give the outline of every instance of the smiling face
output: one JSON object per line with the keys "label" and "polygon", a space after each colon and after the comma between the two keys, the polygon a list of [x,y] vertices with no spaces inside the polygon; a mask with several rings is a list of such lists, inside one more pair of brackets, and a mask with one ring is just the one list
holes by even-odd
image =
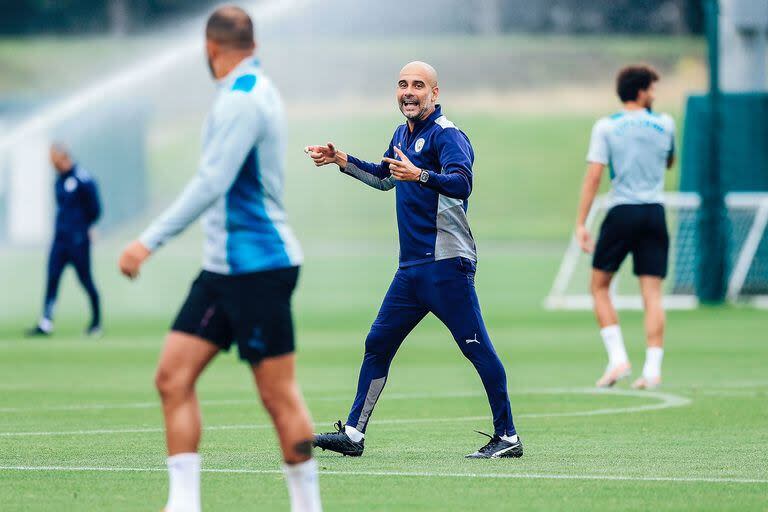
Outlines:
{"label": "smiling face", "polygon": [[439,88],[437,84],[437,74],[431,65],[421,62],[411,62],[401,70],[397,84],[396,96],[400,110],[409,121],[413,121],[426,119],[435,109],[439,95]]}

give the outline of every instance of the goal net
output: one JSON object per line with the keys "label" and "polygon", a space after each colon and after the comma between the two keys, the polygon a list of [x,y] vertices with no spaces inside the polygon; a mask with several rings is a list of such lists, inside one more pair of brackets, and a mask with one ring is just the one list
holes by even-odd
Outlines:
{"label": "goal net", "polygon": [[[768,193],[729,193],[725,199],[727,214],[726,228],[728,244],[727,265],[727,299],[733,302],[747,302],[765,307],[768,303]],[[665,203],[670,240],[669,270],[665,285],[664,304],[669,309],[690,309],[698,306],[695,290],[698,261],[698,213],[701,198],[695,193],[666,193]],[[583,253],[573,236],[565,254],[545,305],[547,309],[592,309],[592,300],[589,291],[589,280],[591,269],[591,256]],[[637,281],[632,274],[631,257],[628,257],[612,283],[612,291],[616,307],[620,309],[642,309],[642,302]],[[595,237],[607,211],[607,196],[598,196],[587,218],[587,226]]]}

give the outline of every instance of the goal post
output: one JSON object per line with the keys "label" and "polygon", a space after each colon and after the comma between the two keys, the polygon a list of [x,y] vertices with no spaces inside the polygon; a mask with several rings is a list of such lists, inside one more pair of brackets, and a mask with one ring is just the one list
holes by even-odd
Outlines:
{"label": "goal post", "polygon": [[[727,267],[728,274],[727,287],[729,301],[750,303],[757,306],[768,306],[768,197],[768,193],[734,193],[726,195],[728,244]],[[670,236],[669,271],[665,282],[663,302],[667,309],[692,309],[698,306],[696,295],[696,277],[699,265],[698,244],[698,218],[701,200],[698,194],[687,192],[666,193],[664,199]],[[576,239],[572,236],[544,306],[551,310],[587,310],[592,308],[592,298],[589,292],[589,275],[591,271],[591,256],[583,253]],[[642,309],[642,301],[637,284],[631,273],[632,262],[626,261],[614,279],[611,291],[617,309]],[[608,208],[607,196],[600,196],[595,199],[586,221],[586,226],[595,237]]]}
{"label": "goal post", "polygon": [[760,302],[768,299],[768,290],[763,289],[768,286],[768,263],[762,253],[758,254],[762,247],[768,245],[766,229],[768,225],[768,194],[756,194],[738,193],[727,196],[726,204],[729,209],[746,211],[748,216],[754,210],[751,226],[744,238],[743,246],[737,257],[729,278],[727,290],[727,298],[731,301],[738,301],[741,297],[745,296],[744,291],[752,292],[752,288],[757,288],[754,293],[748,293]]}

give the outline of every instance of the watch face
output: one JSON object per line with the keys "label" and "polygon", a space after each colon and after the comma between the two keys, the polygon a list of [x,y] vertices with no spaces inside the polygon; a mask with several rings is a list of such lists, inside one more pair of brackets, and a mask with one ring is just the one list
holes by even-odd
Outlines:
{"label": "watch face", "polygon": [[427,171],[422,171],[421,175],[420,176],[420,180],[422,183],[426,183],[428,181],[429,175]]}

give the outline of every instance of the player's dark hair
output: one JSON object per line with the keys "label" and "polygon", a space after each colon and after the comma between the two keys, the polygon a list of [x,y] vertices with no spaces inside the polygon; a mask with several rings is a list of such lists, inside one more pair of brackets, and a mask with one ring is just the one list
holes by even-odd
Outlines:
{"label": "player's dark hair", "polygon": [[651,84],[659,80],[659,75],[651,66],[640,65],[638,66],[629,66],[621,69],[617,76],[616,83],[616,90],[619,97],[622,102],[635,101],[638,97],[638,93],[649,88]]}
{"label": "player's dark hair", "polygon": [[215,10],[210,16],[207,22],[206,29],[206,35],[207,39],[232,48],[242,50],[248,50],[253,48],[255,44],[253,23],[249,15],[241,8],[234,6],[224,6]]}

